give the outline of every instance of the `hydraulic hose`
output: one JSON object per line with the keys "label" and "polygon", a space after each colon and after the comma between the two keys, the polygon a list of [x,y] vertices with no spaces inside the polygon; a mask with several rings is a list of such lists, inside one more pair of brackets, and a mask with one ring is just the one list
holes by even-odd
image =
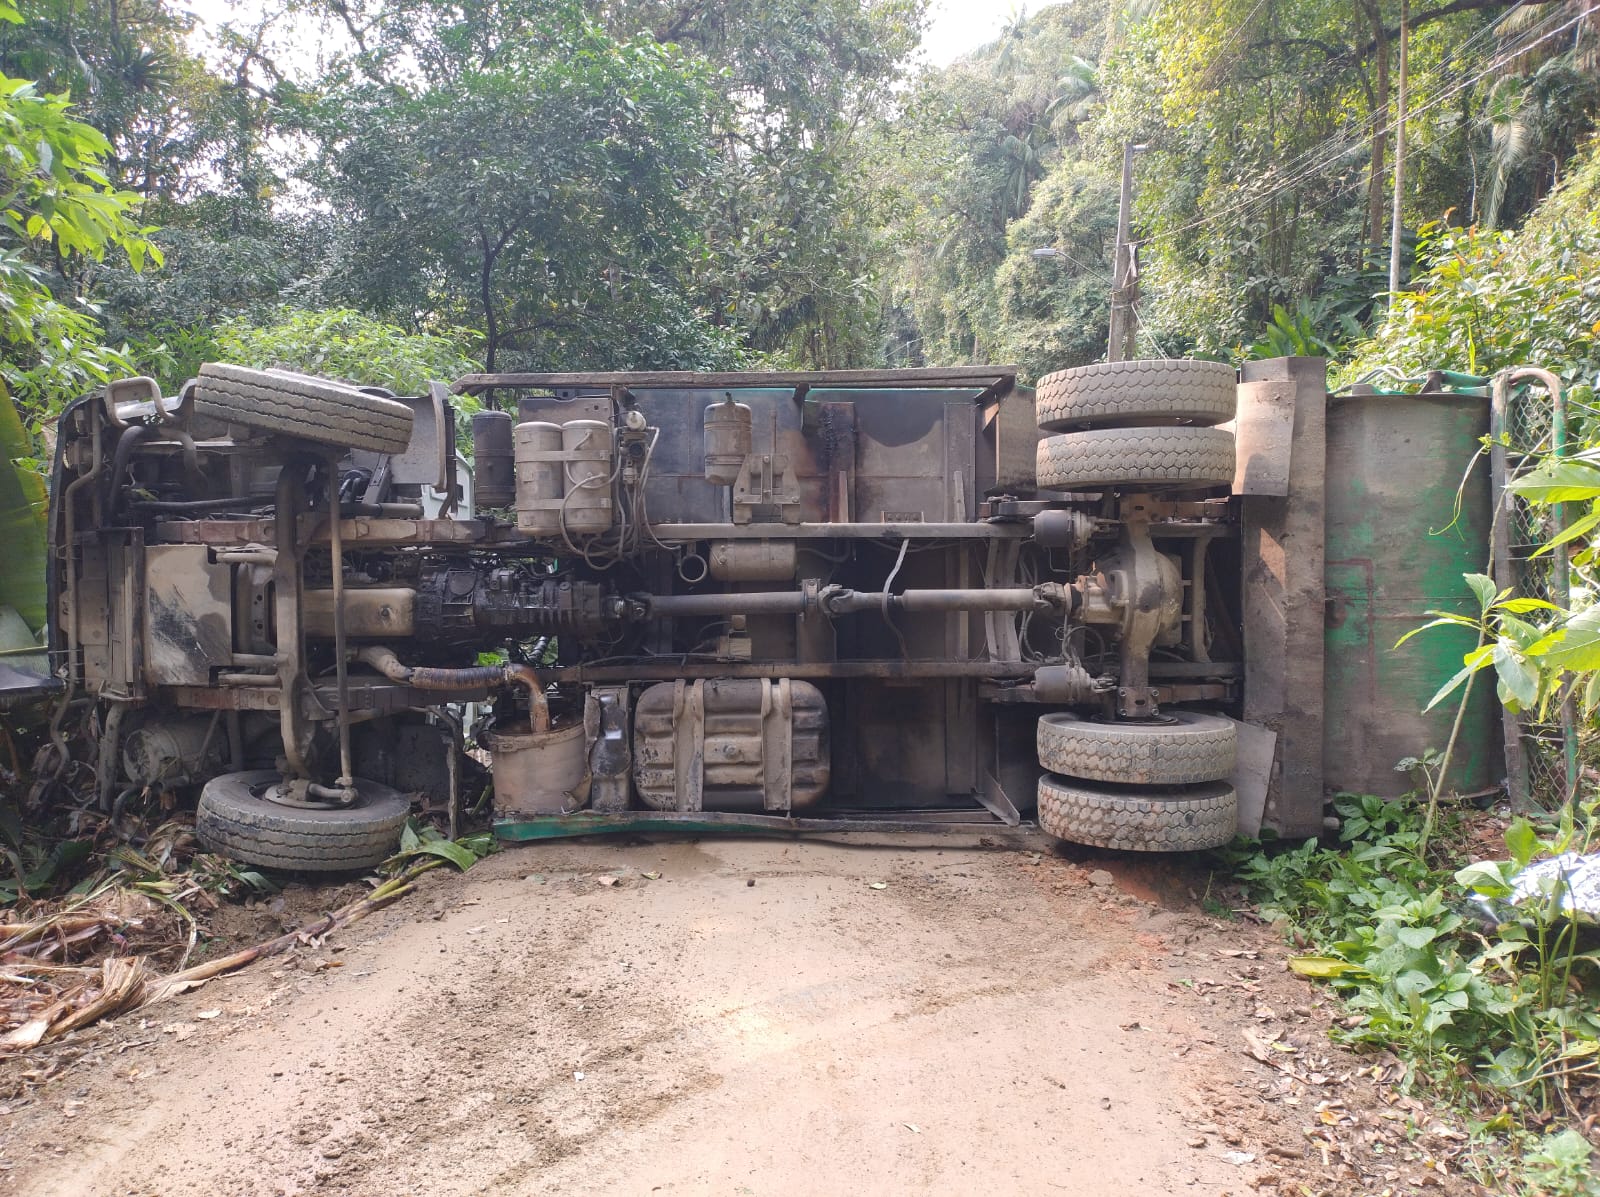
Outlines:
{"label": "hydraulic hose", "polygon": [[544,733],[550,729],[550,711],[542,684],[534,667],[524,664],[451,668],[406,666],[390,648],[382,646],[366,646],[357,651],[357,660],[372,667],[389,679],[423,690],[456,691],[503,685],[519,685],[525,687],[529,693],[531,731]]}

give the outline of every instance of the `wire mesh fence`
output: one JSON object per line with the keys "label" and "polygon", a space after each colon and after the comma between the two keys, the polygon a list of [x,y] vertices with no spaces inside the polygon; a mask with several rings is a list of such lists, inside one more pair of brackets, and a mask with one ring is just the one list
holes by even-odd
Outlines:
{"label": "wire mesh fence", "polygon": [[[1556,573],[1565,560],[1555,553],[1543,552],[1557,533],[1554,510],[1547,506],[1536,507],[1504,489],[1498,496],[1497,519],[1504,520],[1506,552],[1497,563],[1497,585],[1512,588],[1517,595],[1561,603],[1566,596],[1566,579]],[[1559,805],[1569,797],[1567,738],[1572,733],[1564,729],[1556,711],[1543,721],[1531,712],[1516,716],[1522,760],[1521,778],[1511,768],[1512,799],[1551,808]],[[1554,414],[1551,398],[1538,388],[1518,387],[1507,396],[1502,419],[1506,440],[1504,481],[1508,483],[1531,470],[1553,448]]]}

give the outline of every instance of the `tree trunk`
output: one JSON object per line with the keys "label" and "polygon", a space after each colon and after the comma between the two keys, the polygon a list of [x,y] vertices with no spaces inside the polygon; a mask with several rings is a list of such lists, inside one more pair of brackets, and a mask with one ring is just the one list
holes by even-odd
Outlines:
{"label": "tree trunk", "polygon": [[487,234],[480,230],[480,242],[483,252],[480,274],[480,301],[484,314],[485,346],[485,373],[495,373],[499,336],[498,324],[494,310],[492,278],[497,252],[490,247]]}
{"label": "tree trunk", "polygon": [[1364,259],[1370,257],[1370,249],[1382,241],[1381,232],[1385,223],[1385,161],[1387,150],[1387,135],[1385,131],[1389,117],[1389,46],[1380,4],[1374,0],[1370,0],[1362,6],[1372,24],[1376,40],[1376,92],[1373,103],[1372,122],[1372,144],[1368,194],[1367,241],[1369,251],[1363,254]]}

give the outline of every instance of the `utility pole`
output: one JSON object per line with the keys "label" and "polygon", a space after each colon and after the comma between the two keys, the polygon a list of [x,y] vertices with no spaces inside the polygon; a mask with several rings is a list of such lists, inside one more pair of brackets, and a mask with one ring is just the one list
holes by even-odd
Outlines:
{"label": "utility pole", "polygon": [[1124,142],[1123,159],[1107,354],[1108,362],[1130,360],[1135,354],[1137,283],[1134,267],[1134,248],[1130,241],[1133,180],[1133,160],[1137,147],[1131,142]]}
{"label": "utility pole", "polygon": [[1389,289],[1392,305],[1393,295],[1399,291],[1401,279],[1402,236],[1403,232],[1402,209],[1406,146],[1406,123],[1408,107],[1408,74],[1409,0],[1402,0],[1401,9],[1399,70],[1397,108],[1394,148],[1394,184],[1391,227],[1391,250],[1389,276]]}

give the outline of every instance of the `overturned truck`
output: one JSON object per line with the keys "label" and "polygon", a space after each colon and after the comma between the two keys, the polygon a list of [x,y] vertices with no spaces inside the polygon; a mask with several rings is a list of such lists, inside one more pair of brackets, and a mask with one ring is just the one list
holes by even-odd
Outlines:
{"label": "overturned truck", "polygon": [[1009,367],[798,373],[481,374],[410,397],[289,373],[210,363],[173,398],[146,379],[126,379],[67,409],[60,422],[51,511],[53,659],[74,703],[94,703],[102,803],[139,786],[199,790],[197,832],[208,846],[255,864],[320,871],[368,866],[391,852],[416,795],[442,799],[453,821],[489,763],[498,833],[513,839],[626,827],[866,829],[1037,825],[1061,839],[1128,850],[1194,850],[1224,843],[1236,831],[1236,720],[1245,705],[1248,588],[1285,585],[1242,552],[1234,428],[1239,378],[1225,363],[1120,362],[1061,372],[1023,389]]}

